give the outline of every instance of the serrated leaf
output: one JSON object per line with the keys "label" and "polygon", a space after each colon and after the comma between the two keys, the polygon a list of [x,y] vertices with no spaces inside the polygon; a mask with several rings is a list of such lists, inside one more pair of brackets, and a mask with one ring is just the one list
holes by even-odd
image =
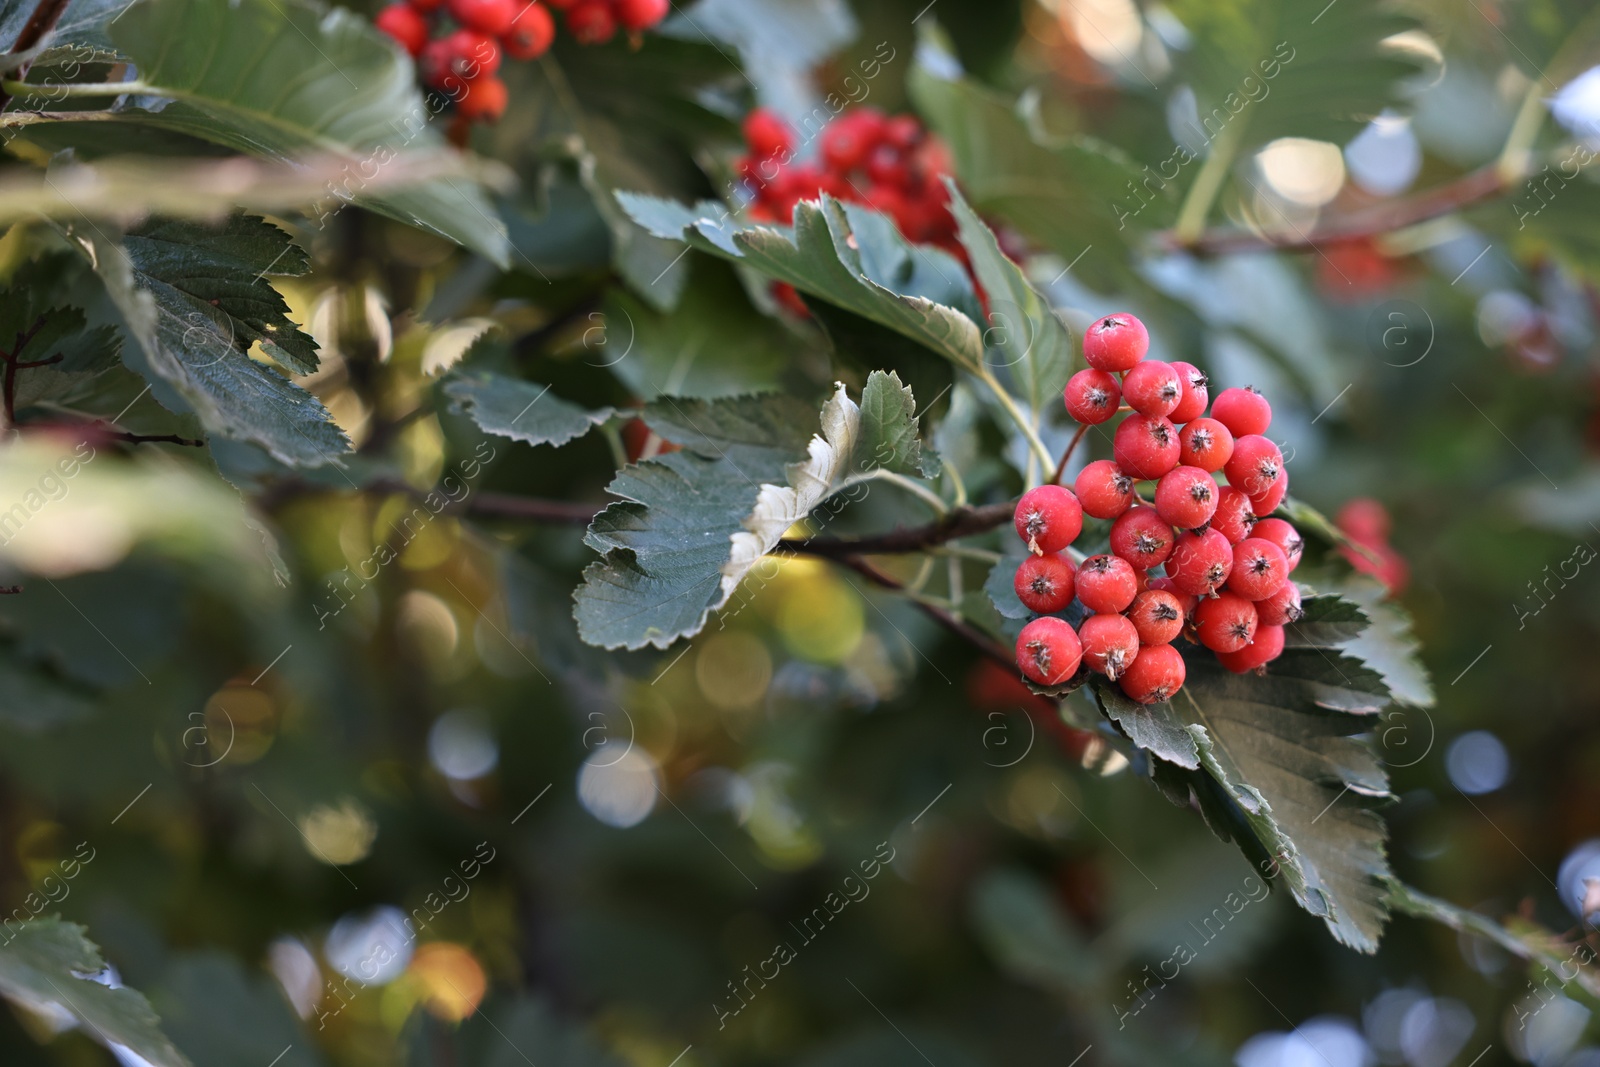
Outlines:
{"label": "serrated leaf", "polygon": [[984,588],[992,604],[1003,618],[1017,620],[1029,618],[1033,613],[1018,598],[1015,591],[1014,580],[1017,570],[1027,557],[1025,552],[1018,550],[1006,554],[994,565],[984,583]]}
{"label": "serrated leaf", "polygon": [[386,164],[402,151],[443,152],[446,146],[427,121],[432,113],[415,88],[413,67],[393,45],[362,17],[342,7],[326,11],[303,0],[141,0],[128,6],[110,27],[110,40],[135,66],[148,94],[171,99],[149,108],[122,108],[121,119],[193,136],[256,156],[288,161],[328,155],[348,162],[351,178],[342,191],[358,204],[457,242],[505,266],[509,249],[504,227],[478,185],[444,178],[381,194],[363,194],[361,175]]}
{"label": "serrated leaf", "polygon": [[485,432],[534,445],[564,445],[611,419],[617,413],[614,408],[587,409],[550,394],[549,386],[488,372],[459,372],[442,387],[455,402],[452,409],[468,416]]}
{"label": "serrated leaf", "polygon": [[869,464],[895,473],[929,478],[938,476],[940,465],[937,455],[930,450],[924,454],[912,391],[892,372],[872,371],[863,390],[860,408],[861,430],[859,449],[862,464]]}
{"label": "serrated leaf", "polygon": [[753,267],[811,296],[823,299],[917,341],[959,366],[975,371],[983,362],[983,342],[976,320],[980,314],[961,265],[942,251],[905,243],[891,221],[875,212],[825,197],[819,202],[802,201],[796,208],[793,229],[744,225],[729,216],[725,209],[707,201],[693,208],[625,191],[617,196],[632,218],[654,234],[687,242],[691,247]]}
{"label": "serrated leaf", "polygon": [[1420,658],[1420,644],[1413,631],[1410,615],[1392,599],[1383,585],[1369,576],[1353,574],[1333,586],[1339,596],[1355,603],[1370,620],[1371,625],[1358,634],[1337,641],[1337,647],[1379,672],[1393,699],[1397,702],[1423,708],[1435,706],[1435,696],[1430,675]]}
{"label": "serrated leaf", "polygon": [[1302,648],[1335,647],[1342,642],[1354,639],[1371,624],[1369,618],[1355,602],[1342,596],[1325,594],[1321,595],[1305,595],[1302,600],[1303,617],[1285,627],[1286,646]]}
{"label": "serrated leaf", "polygon": [[17,370],[14,397],[16,410],[45,401],[65,402],[82,393],[96,378],[118,365],[120,342],[113,327],[89,327],[82,309],[56,305],[82,270],[81,259],[61,253],[22,264],[0,298],[0,345],[14,346],[16,338],[27,337],[25,345],[10,354],[21,364],[57,359],[53,364]]}
{"label": "serrated leaf", "polygon": [[1164,704],[1152,705],[1139,704],[1126,697],[1116,684],[1096,675],[1091,682],[1091,688],[1104,713],[1138,746],[1168,762],[1189,770],[1196,769],[1201,765],[1197,741],[1184,722]]}
{"label": "serrated leaf", "polygon": [[284,231],[262,219],[240,215],[216,225],[177,220],[154,221],[125,235],[124,245],[142,273],[147,276],[159,303],[187,320],[210,319],[216,332],[230,338],[242,353],[258,342],[267,354],[292,373],[309,374],[318,368],[317,343],[288,318],[288,305],[265,275],[299,276],[310,268],[307,256]]}
{"label": "serrated leaf", "polygon": [[159,1020],[142,993],[125,987],[114,988],[93,979],[107,970],[98,948],[86,938],[84,927],[54,918],[38,918],[6,930],[8,939],[0,943],[0,995],[24,1008],[60,1019],[63,1015],[79,1024],[87,1036],[114,1051],[120,1048],[133,1052],[155,1067],[189,1067],[189,1063],[160,1030]]}
{"label": "serrated leaf", "polygon": [[738,50],[743,67],[758,89],[763,103],[791,117],[814,120],[818,103],[811,75],[816,66],[857,37],[857,22],[845,0],[700,0],[693,7],[667,22],[661,29],[689,40],[717,39]]}

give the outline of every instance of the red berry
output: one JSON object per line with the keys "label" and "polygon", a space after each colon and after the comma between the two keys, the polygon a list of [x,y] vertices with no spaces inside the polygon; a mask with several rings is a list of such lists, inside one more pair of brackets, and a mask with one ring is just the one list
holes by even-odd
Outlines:
{"label": "red berry", "polygon": [[1082,510],[1077,499],[1070,490],[1058,485],[1048,484],[1039,486],[1024,494],[1017,504],[1014,516],[1015,527],[1019,536],[1034,554],[1055,553],[1067,548],[1078,536],[1082,528]]}
{"label": "red berry", "polygon": [[1362,543],[1383,543],[1388,540],[1391,524],[1388,512],[1379,501],[1369,498],[1357,498],[1349,501],[1338,511],[1335,524],[1352,539]]}
{"label": "red berry", "polygon": [[1303,615],[1301,590],[1295,581],[1286,581],[1280,589],[1271,596],[1257,603],[1258,617],[1262,625],[1281,626],[1298,621]]}
{"label": "red berry", "polygon": [[1053,614],[1064,610],[1071,602],[1075,593],[1074,569],[1071,563],[1060,555],[1052,554],[1027,557],[1017,569],[1014,579],[1015,592],[1024,605],[1034,612],[1043,615]]}
{"label": "red berry", "polygon": [[1133,568],[1126,560],[1110,555],[1099,555],[1085,559],[1076,576],[1077,596],[1086,608],[1097,613],[1116,613],[1128,608],[1137,593],[1137,581]]}
{"label": "red berry", "polygon": [[1180,529],[1195,529],[1209,522],[1217,507],[1219,487],[1211,474],[1195,466],[1179,466],[1161,477],[1157,485],[1154,500],[1156,509],[1165,522]]}
{"label": "red berry", "polygon": [[414,57],[420,54],[429,39],[429,28],[427,20],[415,7],[402,3],[396,3],[384,8],[373,20],[377,28],[392,38]]}
{"label": "red berry", "polygon": [[1182,590],[1174,583],[1170,577],[1157,577],[1148,580],[1148,588],[1152,590],[1163,591],[1173,595],[1178,602],[1185,618],[1189,618],[1200,601],[1198,597]]}
{"label": "red berry", "polygon": [[1091,367],[1109,371],[1120,372],[1130,370],[1144,358],[1149,346],[1148,334],[1142,322],[1132,314],[1118,313],[1101,318],[1091,325],[1085,333],[1083,344],[1084,357]]}
{"label": "red berry", "polygon": [[1264,518],[1257,521],[1251,533],[1252,537],[1263,538],[1277,545],[1284,554],[1290,573],[1298,566],[1303,554],[1304,542],[1301,536],[1292,524],[1285,520],[1276,518]]}
{"label": "red berry", "polygon": [[1098,460],[1087,464],[1077,477],[1073,488],[1084,512],[1097,519],[1114,519],[1128,510],[1134,502],[1133,481],[1110,460]]}
{"label": "red berry", "polygon": [[1172,552],[1174,541],[1174,531],[1153,507],[1138,506],[1131,509],[1115,521],[1110,532],[1111,551],[1139,570],[1148,570],[1165,562]]}
{"label": "red berry", "polygon": [[467,82],[496,73],[501,64],[501,54],[499,46],[488,36],[470,29],[459,29],[442,39],[450,55],[449,72]]}
{"label": "red berry", "polygon": [[1156,480],[1177,465],[1181,449],[1176,429],[1170,421],[1163,417],[1153,417],[1136,413],[1128,416],[1118,427],[1113,437],[1113,452],[1116,462],[1124,471],[1140,480]]}
{"label": "red berry", "polygon": [[1167,700],[1181,689],[1186,677],[1186,666],[1181,654],[1170,644],[1144,646],[1118,682],[1124,694],[1139,704],[1158,703]]}
{"label": "red berry", "polygon": [[580,44],[590,45],[605,43],[613,37],[616,31],[616,19],[604,0],[582,0],[569,10],[566,17],[569,31]]}
{"label": "red berry", "polygon": [[1204,415],[1209,403],[1208,383],[1206,376],[1190,363],[1174,360],[1171,365],[1178,375],[1183,388],[1182,397],[1178,405],[1168,416],[1175,424],[1184,424]]}
{"label": "red berry", "polygon": [[1171,559],[1167,565],[1168,576],[1176,588],[1194,596],[1208,596],[1215,593],[1227,582],[1233,566],[1233,548],[1222,534],[1212,528],[1202,534],[1186,533],[1179,537]]}
{"label": "red berry", "polygon": [[1247,646],[1254,637],[1258,624],[1257,611],[1253,603],[1230,592],[1224,592],[1217,596],[1200,601],[1193,613],[1196,635],[1204,646],[1217,653],[1234,652]]}
{"label": "red berry", "polygon": [[408,4],[417,11],[423,13],[431,13],[443,6],[444,0],[408,0]]}
{"label": "red berry", "polygon": [[504,50],[515,59],[525,61],[535,59],[544,54],[551,47],[556,33],[553,17],[544,5],[539,3],[526,3],[522,8],[511,28],[503,39]]}
{"label": "red berry", "polygon": [[1114,376],[1108,372],[1091,368],[1075,373],[1064,388],[1064,399],[1066,408],[1070,416],[1079,423],[1096,425],[1106,422],[1116,414],[1122,399],[1122,390]]}
{"label": "red berry", "polygon": [[1252,643],[1240,650],[1229,653],[1219,653],[1218,658],[1222,665],[1231,672],[1242,674],[1261,668],[1282,654],[1285,644],[1285,632],[1283,626],[1262,624],[1258,628]]}
{"label": "red berry", "polygon": [[517,0],[447,0],[451,16],[464,28],[476,30],[494,37],[502,36],[508,31],[516,17],[518,8]]}
{"label": "red berry", "polygon": [[1276,544],[1263,538],[1251,537],[1233,547],[1233,567],[1226,586],[1230,592],[1251,601],[1265,600],[1279,590],[1287,580],[1288,566],[1283,553]]}
{"label": "red berry", "polygon": [[582,0],[544,0],[550,7],[557,10],[568,10],[577,5]]}
{"label": "red berry", "polygon": [[1254,500],[1271,492],[1283,476],[1283,458],[1278,448],[1270,439],[1257,435],[1248,435],[1235,438],[1233,453],[1223,468],[1229,482]]}
{"label": "red berry", "polygon": [[1183,605],[1171,591],[1152,588],[1138,594],[1126,614],[1134,625],[1140,641],[1145,646],[1171,643],[1181,632],[1185,616]]}
{"label": "red berry", "polygon": [[1222,424],[1214,419],[1202,417],[1191,421],[1179,432],[1180,450],[1180,462],[1213,473],[1224,468],[1234,450],[1234,439],[1230,431]]}
{"label": "red berry", "polygon": [[1114,680],[1122,674],[1140,652],[1140,638],[1134,623],[1120,614],[1096,614],[1084,620],[1078,630],[1085,663],[1089,668]]}
{"label": "red berry", "polygon": [[881,143],[868,154],[865,167],[867,175],[873,182],[904,190],[910,185],[911,171],[902,153],[891,145]]}
{"label": "red berry", "polygon": [[1277,509],[1286,496],[1288,487],[1288,478],[1286,470],[1271,488],[1264,494],[1250,498],[1251,507],[1254,514],[1258,517],[1268,516]]}
{"label": "red berry", "polygon": [[490,122],[497,121],[503,114],[508,102],[508,90],[506,84],[497,77],[490,75],[466,82],[466,93],[456,101],[459,114],[468,119]]}
{"label": "red berry", "polygon": [[1123,394],[1130,406],[1143,415],[1167,417],[1176,409],[1183,396],[1182,387],[1177,371],[1169,364],[1160,361],[1148,360],[1138,364],[1128,371],[1122,383]]}
{"label": "red berry", "polygon": [[1223,534],[1231,544],[1237,544],[1250,536],[1253,526],[1257,519],[1251,507],[1249,498],[1240,490],[1232,486],[1224,486],[1220,489],[1217,509],[1213,516],[1211,526]]}
{"label": "red berry", "polygon": [[1264,434],[1271,423],[1271,407],[1263,395],[1251,388],[1235,388],[1223,390],[1212,405],[1212,417],[1225,424],[1235,437]]}
{"label": "red berry", "polygon": [[915,147],[922,141],[924,134],[921,124],[913,115],[900,115],[889,119],[885,123],[883,136],[890,144],[903,150],[909,150]]}
{"label": "red berry", "polygon": [[869,154],[882,141],[885,119],[875,108],[862,107],[841,115],[823,129],[820,138],[820,148],[822,159],[829,168],[842,175],[862,168]]}
{"label": "red berry", "polygon": [[670,11],[670,0],[612,0],[614,14],[625,30],[636,33],[654,26],[663,20]]}
{"label": "red berry", "polygon": [[1067,681],[1077,672],[1082,656],[1082,649],[1078,636],[1066,621],[1052,616],[1046,616],[1029,622],[1023,629],[1016,642],[1016,654],[1018,665],[1023,674],[1037,683],[1048,686],[1059,685]]}

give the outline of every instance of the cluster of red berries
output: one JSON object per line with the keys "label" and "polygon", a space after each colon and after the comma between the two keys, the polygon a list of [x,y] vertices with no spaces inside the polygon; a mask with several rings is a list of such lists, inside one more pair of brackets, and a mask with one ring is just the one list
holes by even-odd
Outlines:
{"label": "cluster of red berries", "polygon": [[[1098,425],[1131,408],[1113,436],[1113,460],[1092,461],[1078,476],[1072,489],[1049,483],[1025,493],[1015,510],[1015,528],[1032,553],[1016,571],[1014,589],[1025,606],[1041,616],[1025,625],[1015,649],[1022,674],[1042,685],[1062,685],[1084,665],[1118,682],[1123,692],[1140,704],[1166,700],[1180,689],[1187,675],[1183,657],[1171,643],[1183,634],[1216,653],[1227,669],[1242,673],[1263,667],[1284,651],[1284,626],[1300,617],[1301,592],[1289,576],[1301,559],[1303,541],[1290,522],[1267,517],[1284,500],[1288,479],[1280,449],[1265,436],[1272,412],[1264,396],[1250,389],[1228,388],[1211,404],[1205,377],[1193,365],[1144,360],[1150,342],[1144,325],[1132,315],[1114,314],[1092,324],[1083,342],[1089,368],[1072,376],[1063,394],[1068,412],[1081,424]],[[1084,515],[1111,521],[1109,553],[1088,557],[1077,567],[1063,554],[1082,531]],[[1060,616],[1076,599],[1086,613],[1077,629]],[[1151,503],[1137,494],[1138,482],[1155,482]]]}
{"label": "cluster of red berries", "polygon": [[953,167],[944,144],[929,135],[914,116],[888,116],[873,107],[857,107],[841,114],[820,131],[817,163],[796,163],[794,134],[783,118],[763,108],[752,111],[742,125],[748,151],[736,164],[755,198],[747,213],[755,221],[790,223],[798,201],[818,199],[823,192],[839,200],[863,203],[890,217],[909,241],[939,245],[960,255],[956,223],[948,208],[949,196],[942,179]]}
{"label": "cluster of red berries", "polygon": [[1335,523],[1357,548],[1345,548],[1340,551],[1356,570],[1376,577],[1393,597],[1403,591],[1409,580],[1409,566],[1389,542],[1391,522],[1387,509],[1378,501],[1370,498],[1358,498],[1348,501],[1338,512]]}
{"label": "cluster of red berries", "polygon": [[[582,43],[601,43],[612,38],[620,26],[634,36],[661,21],[671,9],[669,0],[479,0],[406,0],[386,6],[375,19],[376,26],[417,59],[424,84],[452,95],[459,115],[466,120],[496,121],[504,112],[508,97],[507,86],[496,75],[504,56],[529,61],[543,55],[555,40],[556,28],[550,8],[563,9],[569,31]],[[447,14],[455,29],[444,27],[441,16]]]}

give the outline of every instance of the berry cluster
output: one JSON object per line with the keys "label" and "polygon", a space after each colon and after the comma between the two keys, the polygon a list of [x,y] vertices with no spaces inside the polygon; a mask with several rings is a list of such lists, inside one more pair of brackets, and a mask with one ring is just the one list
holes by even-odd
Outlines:
{"label": "berry cluster", "polygon": [[[670,0],[547,0],[547,4],[531,0],[406,0],[386,6],[376,17],[375,24],[417,60],[424,83],[453,97],[458,115],[466,121],[497,121],[504,112],[508,96],[506,84],[495,75],[505,55],[517,60],[533,60],[544,54],[552,45],[557,29],[549,8],[563,9],[569,31],[582,43],[600,43],[613,37],[620,26],[635,36],[662,20],[670,10]],[[444,25],[445,14],[454,28]]]}
{"label": "berry cluster", "polygon": [[1376,577],[1387,589],[1391,596],[1398,595],[1409,582],[1409,566],[1389,542],[1390,516],[1382,503],[1368,497],[1349,500],[1338,513],[1334,522],[1356,547],[1341,549],[1342,553],[1356,570]]}
{"label": "berry cluster", "polygon": [[[1301,592],[1289,576],[1301,559],[1302,541],[1292,524],[1270,516],[1287,494],[1287,475],[1279,448],[1264,436],[1272,418],[1268,401],[1253,389],[1227,389],[1211,404],[1205,377],[1189,363],[1147,361],[1148,333],[1137,317],[1116,313],[1092,324],[1083,342],[1089,368],[1072,376],[1063,394],[1068,412],[1085,426],[1103,424],[1125,409],[1132,411],[1114,431],[1112,460],[1092,461],[1078,476],[1072,489],[1049,483],[1025,493],[1015,510],[1016,531],[1032,552],[1015,573],[1015,593],[1039,617],[1025,625],[1016,645],[1017,662],[1024,675],[1042,685],[1064,685],[1083,665],[1118,682],[1125,695],[1143,704],[1166,700],[1180,689],[1186,677],[1185,661],[1172,642],[1183,634],[1214,652],[1227,669],[1241,673],[1261,668],[1283,652],[1285,625],[1300,617]],[[1064,554],[1082,530],[1085,515],[1110,521],[1110,553],[1089,557],[1076,567]],[[1085,614],[1076,628],[1061,616],[1076,599]],[[1138,482],[1156,483],[1150,501],[1137,493]]]}
{"label": "berry cluster", "polygon": [[864,203],[891,218],[908,241],[936,244],[960,256],[956,223],[948,208],[948,193],[941,179],[953,169],[947,150],[910,115],[887,116],[873,107],[857,107],[842,114],[821,130],[817,163],[795,162],[795,136],[782,118],[764,108],[752,111],[742,125],[748,151],[736,164],[755,199],[747,212],[754,221],[790,223],[799,200],[819,198],[824,191],[836,199]]}

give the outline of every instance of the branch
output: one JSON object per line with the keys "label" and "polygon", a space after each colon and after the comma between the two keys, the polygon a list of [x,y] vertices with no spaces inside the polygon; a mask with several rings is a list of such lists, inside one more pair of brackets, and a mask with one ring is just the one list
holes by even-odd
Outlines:
{"label": "branch", "polygon": [[[10,49],[11,54],[26,52],[38,45],[55,27],[68,5],[69,0],[40,0]],[[25,78],[31,64],[24,64],[13,72],[13,79],[18,80]],[[0,110],[4,110],[12,98],[0,88]]]}
{"label": "branch", "polygon": [[843,561],[849,557],[863,555],[910,553],[941,545],[957,538],[985,532],[1002,525],[1013,516],[1015,506],[1011,502],[973,507],[965,506],[952,509],[942,518],[926,525],[897,529],[886,534],[856,539],[817,538],[780,541],[778,549]]}
{"label": "branch", "polygon": [[201,440],[188,439],[175,434],[161,435],[144,435],[123,431],[107,431],[106,436],[111,440],[134,444],[157,443],[169,443],[182,446],[193,447],[204,447],[205,442]]}
{"label": "branch", "polygon": [[[942,608],[916,597],[910,597],[911,603],[926,616],[948,631],[972,645],[982,654],[1010,670],[1016,670],[1016,661],[1013,653],[981,631]],[[835,562],[854,571],[878,586],[895,592],[906,592],[905,585],[877,568],[861,556],[847,554],[835,558]]]}
{"label": "branch", "polygon": [[1161,246],[1168,251],[1187,251],[1207,255],[1266,250],[1302,251],[1314,249],[1324,244],[1375,236],[1447,215],[1509,191],[1521,177],[1507,174],[1496,164],[1469,173],[1445,184],[1401,200],[1377,205],[1328,222],[1309,235],[1298,233],[1282,236],[1271,236],[1239,230],[1220,230],[1204,233],[1191,242],[1185,242],[1172,230],[1157,236]]}
{"label": "branch", "polygon": [[531,498],[492,492],[480,492],[468,498],[465,508],[467,512],[478,515],[529,520],[553,524],[574,525],[587,525],[605,505]]}

